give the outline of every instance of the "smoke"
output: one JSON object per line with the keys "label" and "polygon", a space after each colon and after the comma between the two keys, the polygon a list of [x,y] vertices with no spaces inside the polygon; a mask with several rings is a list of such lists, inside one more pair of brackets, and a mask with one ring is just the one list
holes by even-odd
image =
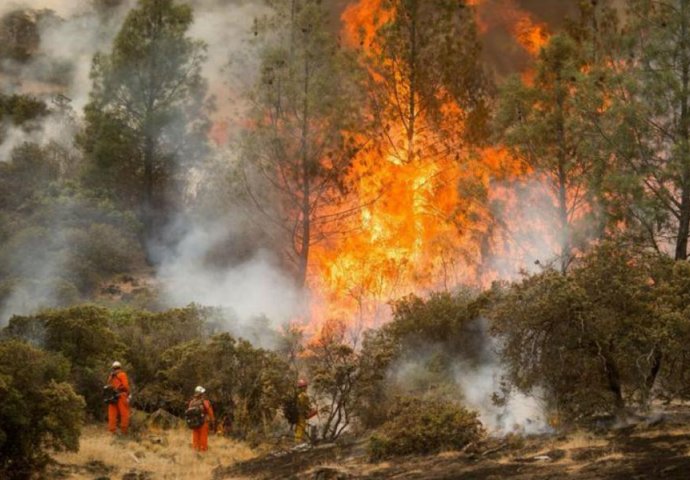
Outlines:
{"label": "smoke", "polygon": [[227,243],[228,239],[239,234],[241,220],[226,216],[225,221],[209,223],[179,220],[175,228],[185,231],[175,246],[161,250],[162,260],[157,276],[161,284],[163,300],[168,306],[180,306],[193,302],[209,306],[222,307],[231,311],[239,324],[232,327],[242,329],[242,325],[250,327],[253,320],[259,317],[267,317],[271,327],[278,328],[301,313],[302,293],[293,286],[292,280],[282,272],[275,257],[266,250],[251,252],[248,258],[238,260],[229,265],[214,258],[212,253]]}
{"label": "smoke", "polygon": [[9,122],[0,125],[0,132],[2,132],[2,141],[0,145],[0,162],[9,161],[14,149],[26,143],[32,143],[44,147],[49,144],[56,144],[67,150],[72,149],[73,139],[77,132],[77,125],[69,111],[56,111],[51,113],[37,122],[31,122],[31,125],[19,127]]}
{"label": "smoke", "polygon": [[[502,380],[505,376],[505,372],[497,356],[478,366],[474,366],[461,362],[455,365],[455,379],[462,392],[465,405],[479,413],[481,421],[490,433],[496,435],[505,435],[511,433],[536,434],[548,432],[550,428],[547,423],[543,408],[536,395],[527,396],[523,393],[514,391],[502,392],[503,385]],[[501,397],[499,403],[493,400],[497,396]]]}
{"label": "smoke", "polygon": [[12,93],[29,94],[45,99],[59,93],[71,100],[71,106],[79,112],[87,102],[91,84],[89,76],[93,57],[97,52],[108,50],[133,0],[121,2],[118,6],[108,7],[107,11],[95,9],[95,2],[22,0],[9,3],[0,7],[0,16],[18,10],[24,10],[35,20],[40,40],[37,50],[31,53],[29,58],[21,61],[4,59],[1,70],[9,79],[7,83]]}
{"label": "smoke", "polygon": [[[223,307],[233,313],[226,315],[227,327],[249,332],[257,317],[266,316],[273,329],[301,312],[301,293],[294,288],[274,257],[264,249],[257,248],[241,254],[227,252],[232,261],[215,262],[208,257],[234,239],[246,237],[239,219],[244,213],[231,207],[221,219],[199,209],[194,218],[181,212],[167,230],[172,241],[155,247],[160,263],[156,276],[164,305],[172,307],[194,302],[206,305]],[[0,66],[0,74],[9,92],[34,95],[48,102],[56,94],[64,95],[78,115],[89,100],[91,61],[96,52],[109,52],[114,38],[128,12],[136,4],[134,0],[111,2],[61,0],[18,0],[0,5],[0,16],[19,10],[26,11],[41,36],[37,49],[22,61],[5,59]],[[223,134],[226,139],[238,124],[243,106],[240,98],[245,88],[253,82],[258,67],[251,42],[255,19],[270,12],[264,2],[248,0],[193,0],[194,22],[187,35],[207,43],[207,58],[202,72],[215,99],[214,122],[226,130]],[[58,240],[38,237],[29,248],[19,250],[21,257],[36,258],[35,251],[42,251],[40,269],[30,261],[18,266],[18,279],[4,305],[2,318],[62,303],[53,279],[69,270],[70,262],[62,248],[48,248]],[[15,148],[27,142],[43,145],[56,141],[70,149],[81,118],[68,123],[60,112],[54,112],[29,127],[4,124],[3,141],[0,145],[0,160],[7,160]],[[195,190],[194,182],[205,180],[215,172],[198,172],[188,178],[188,190]],[[198,145],[199,152],[207,146]]]}
{"label": "smoke", "polygon": [[463,345],[450,348],[444,345],[424,343],[408,350],[403,358],[389,368],[388,375],[393,387],[404,392],[435,392],[447,398],[459,398],[464,406],[478,413],[481,421],[491,435],[502,436],[510,433],[537,434],[550,431],[543,406],[539,399],[539,391],[528,395],[507,387],[505,368],[500,359],[500,340],[491,336],[487,319],[480,318],[467,324],[463,332]]}
{"label": "smoke", "polygon": [[[492,189],[491,209],[495,220],[501,228],[492,251],[485,260],[488,270],[494,272],[497,277],[503,280],[516,280],[524,273],[533,274],[550,267],[558,267],[564,233],[558,213],[555,195],[547,180],[532,175],[518,181],[493,184]],[[576,247],[575,238],[582,240],[590,237],[594,226],[581,207],[575,213],[575,218],[571,221],[570,230],[571,243]]]}

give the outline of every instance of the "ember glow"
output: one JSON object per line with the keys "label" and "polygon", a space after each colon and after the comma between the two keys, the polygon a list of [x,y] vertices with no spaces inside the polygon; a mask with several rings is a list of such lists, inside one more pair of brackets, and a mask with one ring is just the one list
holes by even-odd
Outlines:
{"label": "ember glow", "polygon": [[[494,280],[504,278],[509,270],[514,274],[526,257],[524,247],[516,244],[521,229],[496,219],[492,207],[519,210],[521,199],[514,191],[501,185],[527,174],[523,165],[501,149],[472,150],[464,146],[452,151],[435,151],[434,126],[422,117],[413,145],[409,145],[404,125],[394,125],[385,138],[369,139],[376,143],[361,151],[356,158],[349,180],[352,194],[352,207],[357,213],[344,221],[343,235],[312,247],[308,282],[312,297],[310,330],[316,331],[320,325],[334,319],[348,323],[355,331],[380,324],[390,316],[389,302],[410,293],[421,294],[431,290],[449,290],[461,285],[485,286]],[[345,41],[350,47],[360,49],[365,56],[380,58],[372,42],[378,28],[393,16],[393,12],[382,8],[382,0],[361,0],[349,6],[343,15]],[[531,52],[538,51],[546,40],[545,30],[525,16],[514,16],[513,32],[518,43]],[[454,103],[443,106],[448,125],[441,128],[453,132],[463,128],[460,107]],[[549,236],[548,227],[536,228],[539,232]],[[481,9],[481,0],[474,0],[475,8]],[[374,82],[381,82],[375,72],[371,72]],[[501,262],[489,261],[501,257]],[[419,152],[410,157],[408,152]]]}

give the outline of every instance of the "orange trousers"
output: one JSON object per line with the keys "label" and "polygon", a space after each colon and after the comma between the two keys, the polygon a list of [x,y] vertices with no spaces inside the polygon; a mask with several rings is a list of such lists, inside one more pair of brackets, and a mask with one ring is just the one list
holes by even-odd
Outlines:
{"label": "orange trousers", "polygon": [[192,445],[194,450],[199,451],[208,451],[208,440],[209,426],[208,422],[204,422],[204,424],[200,427],[192,430]]}
{"label": "orange trousers", "polygon": [[111,433],[117,433],[118,418],[119,416],[119,423],[120,429],[123,434],[126,434],[129,426],[129,413],[130,415],[128,396],[125,394],[120,396],[117,403],[108,405],[108,428]]}

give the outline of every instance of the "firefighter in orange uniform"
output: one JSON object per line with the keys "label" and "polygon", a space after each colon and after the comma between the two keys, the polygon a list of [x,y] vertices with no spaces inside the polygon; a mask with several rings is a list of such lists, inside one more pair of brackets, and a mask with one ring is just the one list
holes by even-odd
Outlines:
{"label": "firefighter in orange uniform", "polygon": [[116,361],[112,365],[111,372],[108,379],[108,383],[117,393],[117,402],[108,404],[108,427],[110,432],[114,434],[117,432],[118,419],[119,417],[119,426],[122,434],[126,434],[129,426],[129,416],[130,412],[129,401],[130,390],[129,381],[127,375],[122,369],[120,362]]}
{"label": "firefighter in orange uniform", "polygon": [[210,401],[204,397],[205,392],[205,388],[201,386],[196,386],[193,398],[189,401],[188,410],[200,408],[203,412],[204,421],[202,425],[192,430],[192,443],[193,449],[199,452],[204,452],[208,450],[208,441],[209,425],[215,422],[214,413]]}

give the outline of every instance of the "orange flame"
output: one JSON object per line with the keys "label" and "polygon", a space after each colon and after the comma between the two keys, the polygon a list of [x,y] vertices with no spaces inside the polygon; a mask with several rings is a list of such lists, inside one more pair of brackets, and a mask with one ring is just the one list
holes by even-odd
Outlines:
{"label": "orange flame", "polygon": [[[451,289],[463,284],[484,285],[503,276],[503,270],[484,261],[492,252],[506,258],[523,256],[515,247],[509,228],[497,236],[491,206],[500,203],[511,209],[518,209],[520,200],[509,188],[497,186],[496,181],[521,178],[526,172],[524,166],[501,148],[472,152],[465,150],[458,155],[434,151],[433,138],[419,140],[414,149],[423,148],[425,153],[410,159],[400,153],[409,150],[403,125],[393,125],[387,133],[387,138],[358,153],[347,182],[352,193],[352,205],[357,214],[345,220],[342,230],[348,234],[312,246],[307,281],[312,295],[311,323],[308,327],[309,333],[318,334],[320,327],[335,319],[346,322],[353,331],[379,324],[390,317],[389,302],[409,293],[422,294],[431,290]],[[359,0],[347,8],[342,16],[346,44],[372,57],[376,56],[374,39],[378,29],[393,17],[395,12],[383,7],[383,0]],[[548,38],[544,26],[535,23],[509,0],[500,0],[510,6],[515,35],[526,50],[535,54]],[[444,128],[454,133],[462,129],[462,111],[457,104],[448,104],[443,107],[445,118]],[[434,135],[431,123],[420,117],[427,135]],[[485,0],[468,0],[468,4],[480,8]],[[374,82],[382,79],[371,71]]]}
{"label": "orange flame", "polygon": [[549,39],[549,35],[544,24],[535,24],[529,16],[520,16],[516,23],[514,31],[516,38],[522,47],[533,56],[538,55],[541,49],[545,46]]}

